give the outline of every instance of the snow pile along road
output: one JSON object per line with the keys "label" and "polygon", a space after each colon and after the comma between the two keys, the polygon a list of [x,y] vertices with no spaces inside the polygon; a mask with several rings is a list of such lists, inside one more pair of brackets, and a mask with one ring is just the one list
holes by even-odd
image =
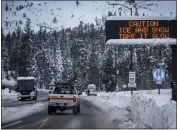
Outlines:
{"label": "snow pile along road", "polygon": [[2,91],[2,99],[17,99],[17,93],[15,91],[11,91],[11,93],[9,93],[9,89],[7,88],[3,90]]}
{"label": "snow pile along road", "polygon": [[111,128],[146,128],[145,126],[139,123],[133,122],[130,118],[130,112],[124,109],[116,107],[113,103],[108,100],[107,96],[101,96],[103,97],[99,96],[102,95],[99,93],[100,95],[98,96],[82,96],[82,99],[85,100],[89,101],[94,105],[101,109],[104,113],[104,119],[102,119],[105,125],[106,122],[106,126]]}
{"label": "snow pile along road", "polygon": [[130,109],[130,105],[131,97],[130,92],[124,92],[126,93],[122,92],[117,93],[115,92],[109,93],[103,92],[101,92],[97,95],[105,99],[107,99],[107,103],[108,102],[117,107],[126,109]]}
{"label": "snow pile along road", "polygon": [[43,110],[47,108],[47,103],[43,103],[39,102],[41,103],[36,103],[32,105],[28,105],[15,107],[2,107],[2,123],[6,123],[17,120],[19,119],[27,116],[38,112]]}
{"label": "snow pile along road", "polygon": [[48,93],[50,90],[42,89],[36,89],[39,91]]}
{"label": "snow pile along road", "polygon": [[171,90],[169,89],[164,89],[166,90],[161,90],[161,94],[159,96],[157,93],[158,90],[148,91],[151,93],[144,93],[144,92],[136,94],[133,95],[131,101],[131,107],[132,119],[136,121],[137,122],[142,123],[146,125],[151,128],[176,128],[176,102],[171,100],[170,101],[171,95]]}
{"label": "snow pile along road", "polygon": [[82,96],[87,96],[86,92],[82,92]]}
{"label": "snow pile along road", "polygon": [[11,80],[3,79],[1,84],[3,84],[9,86],[15,87],[16,81],[12,79]]}
{"label": "snow pile along road", "polygon": [[[131,92],[130,91],[122,92],[115,93],[115,92],[110,93],[102,92],[98,93],[97,101],[98,99],[99,101],[100,102],[95,102],[100,106],[105,107],[105,104],[110,104],[116,107],[125,109],[131,111],[131,119],[144,125],[149,128],[176,128],[176,103],[177,102],[169,100],[171,99],[171,89],[161,89],[161,93],[162,94],[158,95],[158,90],[151,90],[135,91],[133,92],[133,96],[131,96]],[[100,103],[101,101],[102,105]]]}

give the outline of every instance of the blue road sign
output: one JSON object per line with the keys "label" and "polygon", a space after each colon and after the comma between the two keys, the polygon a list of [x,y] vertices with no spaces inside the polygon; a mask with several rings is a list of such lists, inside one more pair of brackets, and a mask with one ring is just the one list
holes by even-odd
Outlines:
{"label": "blue road sign", "polygon": [[156,82],[158,83],[156,84],[162,83],[160,82],[165,81],[165,70],[161,68],[159,69],[157,69],[153,70],[153,81]]}

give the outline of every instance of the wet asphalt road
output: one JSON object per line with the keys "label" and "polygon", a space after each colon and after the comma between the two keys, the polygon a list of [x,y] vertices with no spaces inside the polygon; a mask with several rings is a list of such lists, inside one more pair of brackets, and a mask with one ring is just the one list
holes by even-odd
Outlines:
{"label": "wet asphalt road", "polygon": [[101,128],[111,128],[111,126],[107,123],[105,121],[105,115],[103,111],[97,107],[93,105],[90,101],[85,100],[81,100],[81,110],[80,114],[76,115],[73,114],[72,111],[67,111],[61,112],[59,110],[56,114],[52,115],[48,115],[47,110],[47,108],[43,111],[37,113],[18,120],[4,124],[2,124],[2,129],[58,129],[75,128],[79,129],[80,128],[84,129]]}

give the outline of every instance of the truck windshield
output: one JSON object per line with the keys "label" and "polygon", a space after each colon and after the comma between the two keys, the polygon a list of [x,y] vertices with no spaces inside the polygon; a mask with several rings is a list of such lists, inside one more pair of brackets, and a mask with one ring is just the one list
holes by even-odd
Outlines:
{"label": "truck windshield", "polygon": [[32,90],[34,87],[34,81],[32,80],[19,80],[17,83],[17,87],[19,91],[28,90]]}
{"label": "truck windshield", "polygon": [[56,87],[53,92],[53,94],[76,94],[76,92],[74,88],[75,87],[69,86],[58,86],[60,87]]}

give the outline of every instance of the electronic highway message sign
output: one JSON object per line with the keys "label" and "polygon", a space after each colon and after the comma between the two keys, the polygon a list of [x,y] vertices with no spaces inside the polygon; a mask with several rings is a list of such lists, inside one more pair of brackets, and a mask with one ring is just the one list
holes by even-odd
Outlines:
{"label": "electronic highway message sign", "polygon": [[159,39],[166,38],[176,38],[176,20],[170,20],[172,21],[166,20],[138,20],[140,19],[136,20],[113,20],[109,19],[111,20],[107,20],[105,25],[106,35],[106,41],[108,41],[110,39],[148,39],[161,38]]}

